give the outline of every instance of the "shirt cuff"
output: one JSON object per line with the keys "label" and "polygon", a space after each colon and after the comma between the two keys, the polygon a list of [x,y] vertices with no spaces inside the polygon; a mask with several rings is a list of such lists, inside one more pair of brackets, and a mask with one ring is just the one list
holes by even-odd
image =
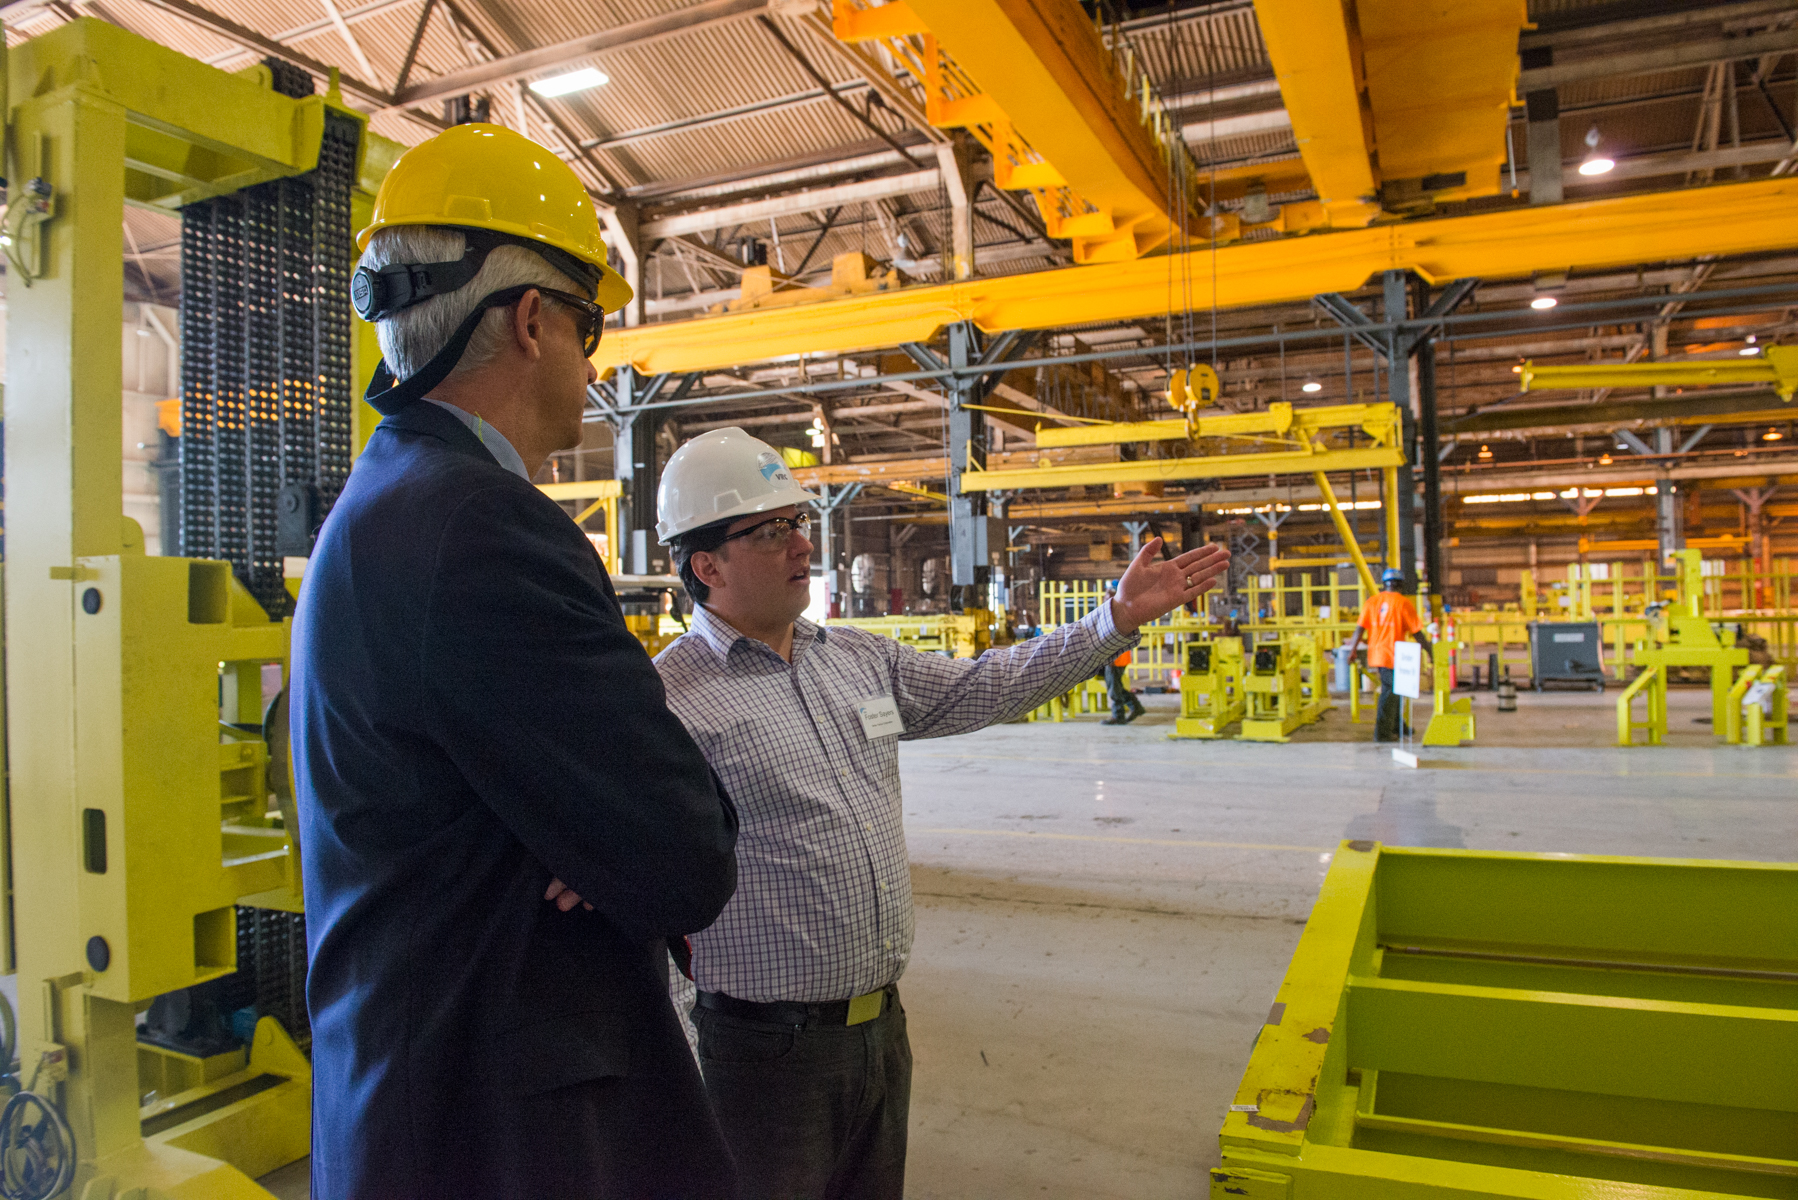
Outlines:
{"label": "shirt cuff", "polygon": [[1141,640],[1140,630],[1124,633],[1116,627],[1111,610],[1112,602],[1108,599],[1095,608],[1094,612],[1085,619],[1091,622],[1100,647],[1114,657],[1125,649],[1135,647]]}

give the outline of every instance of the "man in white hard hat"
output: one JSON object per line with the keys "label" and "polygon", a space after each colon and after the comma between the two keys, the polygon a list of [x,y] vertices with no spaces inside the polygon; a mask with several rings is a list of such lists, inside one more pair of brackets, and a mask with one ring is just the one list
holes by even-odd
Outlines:
{"label": "man in white hard hat", "polygon": [[800,617],[809,600],[811,495],[796,483],[777,450],[735,428],[705,433],[677,449],[661,479],[658,529],[697,605],[691,629],[656,658],[672,708],[694,736],[740,808],[739,888],[716,923],[692,938],[701,1064],[707,1089],[739,1167],[746,1197],[897,1199],[903,1194],[911,1057],[896,986],[912,948],[913,919],[897,756],[897,741],[968,732],[1022,715],[1083,680],[1137,641],[1136,628],[1201,595],[1227,566],[1227,552],[1210,545],[1161,561],[1159,538],[1146,545],[1119,582],[1116,596],[1084,619],[1041,637],[964,661],[928,654],[851,627],[822,628]]}

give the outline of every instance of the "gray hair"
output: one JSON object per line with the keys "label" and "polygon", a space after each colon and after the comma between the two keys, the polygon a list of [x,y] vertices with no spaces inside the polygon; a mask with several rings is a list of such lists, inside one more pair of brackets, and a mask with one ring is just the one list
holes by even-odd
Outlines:
{"label": "gray hair", "polygon": [[[382,353],[396,380],[402,381],[419,371],[443,348],[482,297],[514,286],[533,285],[582,294],[583,289],[549,264],[545,258],[519,245],[501,245],[490,252],[476,277],[455,292],[432,297],[378,321],[377,335]],[[463,234],[444,228],[425,226],[398,226],[376,230],[359,264],[373,270],[395,263],[445,262],[462,258],[466,244]],[[452,376],[490,361],[502,346],[510,308],[491,309],[479,324]]]}

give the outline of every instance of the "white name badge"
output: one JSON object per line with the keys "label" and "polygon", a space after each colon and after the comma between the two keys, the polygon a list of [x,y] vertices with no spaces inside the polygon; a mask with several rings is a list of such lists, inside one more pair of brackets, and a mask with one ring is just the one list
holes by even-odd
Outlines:
{"label": "white name badge", "polygon": [[904,726],[894,698],[890,696],[879,696],[863,701],[856,708],[868,740],[898,735],[904,732]]}

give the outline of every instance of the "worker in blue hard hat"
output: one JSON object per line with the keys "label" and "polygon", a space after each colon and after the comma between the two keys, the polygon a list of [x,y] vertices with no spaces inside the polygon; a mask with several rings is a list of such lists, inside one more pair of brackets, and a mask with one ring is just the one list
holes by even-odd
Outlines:
{"label": "worker in blue hard hat", "polygon": [[1414,637],[1428,655],[1432,653],[1419,616],[1411,599],[1398,590],[1404,583],[1404,572],[1389,567],[1381,576],[1381,591],[1370,597],[1364,606],[1348,647],[1351,658],[1366,644],[1366,668],[1377,672],[1381,685],[1376,714],[1375,740],[1380,743],[1399,740],[1402,719],[1400,700],[1394,689],[1394,650],[1397,642]]}

